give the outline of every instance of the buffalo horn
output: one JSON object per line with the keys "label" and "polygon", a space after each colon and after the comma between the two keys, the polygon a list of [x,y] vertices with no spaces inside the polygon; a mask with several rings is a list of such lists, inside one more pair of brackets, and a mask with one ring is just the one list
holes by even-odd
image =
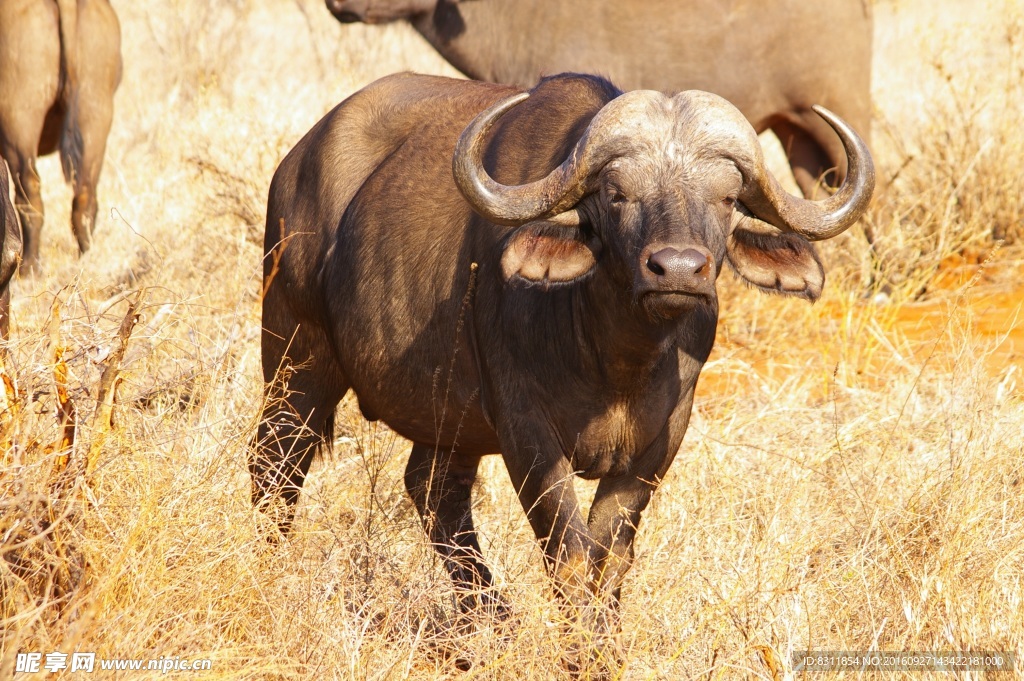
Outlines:
{"label": "buffalo horn", "polygon": [[820,106],[814,106],[813,110],[829,124],[840,137],[848,159],[848,171],[842,186],[836,193],[821,202],[798,198],[785,191],[765,166],[761,155],[757,154],[758,161],[753,178],[739,198],[753,214],[781,230],[796,233],[811,241],[825,240],[842,233],[859,219],[868,206],[875,185],[875,172],[871,155],[865,143],[849,125],[835,114]]}
{"label": "buffalo horn", "polygon": [[[629,114],[623,105],[627,102],[642,102],[650,93],[636,92],[603,107],[593,119],[566,159],[543,179],[522,185],[504,185],[494,180],[484,168],[482,160],[487,133],[502,115],[529,97],[528,93],[516,94],[498,102],[477,116],[461,134],[453,155],[453,175],[459,189],[476,212],[492,222],[505,225],[521,225],[532,220],[552,218],[568,211],[586,194],[591,176],[620,150],[621,140],[616,128]],[[577,222],[576,218],[567,216],[562,220],[554,220],[567,225]]]}

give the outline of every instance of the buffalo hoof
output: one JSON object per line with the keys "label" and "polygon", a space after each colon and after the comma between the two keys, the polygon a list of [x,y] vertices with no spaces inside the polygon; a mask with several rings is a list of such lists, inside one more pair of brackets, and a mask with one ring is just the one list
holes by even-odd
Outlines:
{"label": "buffalo hoof", "polygon": [[606,681],[618,678],[622,678],[625,666],[625,655],[618,636],[597,636],[595,640],[588,641],[581,645],[571,645],[563,657],[562,665],[574,678],[587,679],[593,681]]}

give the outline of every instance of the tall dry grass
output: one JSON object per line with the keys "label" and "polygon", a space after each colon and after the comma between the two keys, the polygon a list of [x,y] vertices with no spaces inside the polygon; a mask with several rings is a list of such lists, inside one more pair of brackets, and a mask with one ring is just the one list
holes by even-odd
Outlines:
{"label": "tall dry grass", "polygon": [[975,260],[998,244],[1014,244],[1024,239],[1024,203],[1020,189],[1024,184],[1024,170],[1019,161],[1024,150],[1020,113],[1024,95],[1024,11],[1018,2],[1003,0],[977,4],[930,5],[897,1],[876,4],[877,35],[874,65],[876,108],[874,131],[876,152],[883,158],[885,187],[879,194],[864,225],[875,235],[877,256],[872,275],[891,294],[916,297],[926,294],[944,259],[966,253]]}
{"label": "tall dry grass", "polygon": [[[561,619],[535,542],[498,458],[485,460],[474,499],[483,548],[515,611],[515,625],[504,628],[482,617],[473,630],[452,629],[453,594],[401,485],[407,444],[382,426],[364,423],[350,398],[340,408],[334,456],[316,465],[306,484],[294,534],[278,551],[266,551],[250,503],[245,451],[259,407],[259,280],[263,210],[270,177],[283,154],[330,106],[375,77],[400,69],[452,72],[405,27],[339,27],[315,0],[236,0],[218,3],[115,3],[124,27],[125,70],[101,191],[103,209],[94,250],[79,261],[66,225],[70,200],[55,159],[44,160],[46,277],[16,282],[8,407],[0,421],[0,551],[0,679],[11,676],[17,651],[93,651],[100,657],[212,659],[206,678],[564,678]],[[1024,657],[1024,419],[1019,356],[978,331],[969,302],[978,287],[1003,285],[1020,257],[1020,110],[1019,5],[999,3],[941,8],[907,1],[878,4],[877,137],[882,171],[895,178],[872,212],[879,254],[872,259],[856,234],[825,247],[831,267],[825,298],[816,306],[759,295],[722,276],[720,342],[701,382],[690,432],[639,532],[636,563],[625,584],[623,678],[791,678],[794,649],[1007,650]],[[972,245],[988,251],[998,238],[1007,242],[963,288],[951,291],[939,323],[907,332],[905,300],[933,296],[942,260]],[[121,327],[138,290],[145,291],[122,361],[116,361]],[[111,420],[100,406],[103,375],[119,367]],[[888,303],[864,300],[871,280],[888,282]],[[157,672],[96,672],[97,678],[150,678]],[[1007,333],[1019,328],[1012,305],[1005,313]],[[67,424],[68,404],[75,407],[73,446]]]}

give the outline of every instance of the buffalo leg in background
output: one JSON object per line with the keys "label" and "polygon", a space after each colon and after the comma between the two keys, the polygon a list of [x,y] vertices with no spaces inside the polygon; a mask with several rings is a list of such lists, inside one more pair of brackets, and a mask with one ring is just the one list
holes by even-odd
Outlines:
{"label": "buffalo leg in background", "polygon": [[88,251],[90,247],[98,209],[96,190],[104,158],[107,135],[111,124],[111,117],[108,111],[83,111],[81,115],[82,126],[90,125],[89,134],[83,136],[83,151],[81,168],[74,180],[74,194],[72,202],[72,228],[81,253]]}
{"label": "buffalo leg in background", "polygon": [[117,26],[117,19],[108,3],[87,3],[80,6],[79,16],[80,28],[78,32],[80,53],[89,57],[78,64],[81,87],[89,90],[89,96],[79,98],[77,120],[82,142],[82,155],[80,165],[74,178],[74,196],[72,206],[72,227],[81,252],[86,252],[90,247],[97,211],[97,187],[105,155],[105,149],[112,122],[114,94],[120,82],[120,32],[112,28]]}
{"label": "buffalo leg in background", "polygon": [[793,119],[781,118],[772,122],[770,129],[775,133],[787,155],[796,183],[806,198],[820,200],[826,194],[821,185],[834,189],[840,186],[846,173],[846,158],[838,136],[812,110],[805,116],[794,115]]}
{"label": "buffalo leg in background", "polygon": [[23,157],[17,154],[7,156],[5,150],[5,156],[10,159],[11,173],[14,179],[15,193],[15,205],[21,223],[24,254],[23,259],[24,271],[33,274],[38,273],[40,268],[40,244],[41,232],[44,220],[44,211],[41,196],[41,185],[35,165],[35,159],[31,157]]}

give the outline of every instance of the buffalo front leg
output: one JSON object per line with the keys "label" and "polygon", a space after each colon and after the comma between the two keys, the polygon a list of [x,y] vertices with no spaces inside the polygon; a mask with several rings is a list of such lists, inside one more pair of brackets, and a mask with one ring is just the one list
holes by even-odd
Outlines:
{"label": "buffalo front leg", "polygon": [[634,541],[642,512],[649,502],[655,487],[654,483],[632,476],[604,478],[599,484],[589,513],[588,524],[594,541],[604,549],[604,556],[597,568],[598,576],[602,591],[610,595],[609,610],[605,613],[610,619],[606,627],[614,632],[619,630],[618,612],[623,580],[632,565],[634,554]]}
{"label": "buffalo front leg", "polygon": [[591,534],[582,514],[573,484],[574,473],[568,461],[557,448],[545,449],[533,447],[520,449],[505,455],[506,467],[533,529],[544,551],[545,561],[569,624],[566,640],[568,648],[565,663],[571,672],[580,673],[589,670],[590,678],[606,678],[614,675],[614,670],[620,667],[622,658],[614,628],[613,597],[601,581],[601,568],[608,552]]}
{"label": "buffalo front leg", "polygon": [[611,602],[607,614],[612,618],[608,625],[614,632],[619,630],[618,613],[623,579],[632,566],[634,555],[634,542],[642,514],[678,452],[687,428],[692,407],[693,395],[691,390],[680,401],[661,434],[644,451],[637,453],[632,474],[605,478],[600,481],[589,512],[588,525],[593,539],[603,549],[603,557],[597,569],[602,590],[610,594]]}
{"label": "buffalo front leg", "polygon": [[[10,330],[10,291],[8,282],[0,285],[0,344],[9,340]],[[6,358],[5,356],[8,351],[6,345],[2,344],[0,347],[0,364]]]}
{"label": "buffalo front leg", "polygon": [[[10,283],[16,271],[22,255],[22,240],[20,224],[12,206],[7,198],[8,184],[7,170],[4,161],[0,158],[0,191],[6,192],[0,197],[0,341],[5,341],[9,338],[10,320]],[[0,347],[0,361],[6,351],[6,347]]]}
{"label": "buffalo front leg", "polygon": [[504,456],[507,470],[531,525],[543,549],[547,568],[553,579],[556,592],[566,607],[571,620],[578,622],[587,630],[597,630],[601,618],[597,616],[606,599],[601,590],[598,572],[606,551],[593,538],[581,512],[573,484],[574,473],[568,461],[556,446],[549,447],[526,447],[511,451]]}
{"label": "buffalo front leg", "polygon": [[416,507],[433,547],[441,556],[457,591],[460,610],[464,615],[479,608],[491,609],[503,619],[507,614],[506,605],[492,592],[492,575],[484,561],[472,518],[471,489],[475,479],[480,456],[463,456],[447,451],[437,451],[432,447],[415,443],[405,471],[405,486]]}

